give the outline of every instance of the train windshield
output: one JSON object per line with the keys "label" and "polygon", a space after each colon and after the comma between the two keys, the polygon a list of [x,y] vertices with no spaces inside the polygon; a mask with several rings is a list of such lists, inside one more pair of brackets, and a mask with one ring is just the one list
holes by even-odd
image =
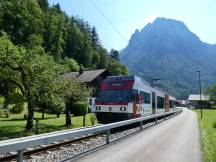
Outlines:
{"label": "train windshield", "polygon": [[100,91],[100,96],[99,94],[98,102],[127,102],[131,99],[132,93],[132,91],[130,90],[104,90]]}

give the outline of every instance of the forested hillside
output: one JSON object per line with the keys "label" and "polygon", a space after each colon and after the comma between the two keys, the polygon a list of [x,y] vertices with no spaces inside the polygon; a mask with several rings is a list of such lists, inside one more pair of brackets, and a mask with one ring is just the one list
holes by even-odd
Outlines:
{"label": "forested hillside", "polygon": [[[91,94],[91,89],[84,84],[78,82],[74,79],[68,80],[63,80],[60,76],[64,73],[70,71],[75,71],[92,69],[107,68],[112,75],[128,74],[126,67],[120,64],[117,50],[106,51],[101,44],[95,27],[88,24],[88,22],[76,17],[69,16],[62,10],[58,4],[49,7],[48,0],[0,0],[0,92],[1,102],[3,97],[3,109],[8,112],[12,110],[17,113],[24,109],[24,105],[27,104],[27,119],[26,130],[32,130],[33,126],[34,113],[35,109],[42,111],[48,110],[57,114],[57,118],[62,113],[66,102],[66,125],[71,125],[69,104],[79,101],[86,101],[86,97]],[[9,110],[9,104],[12,108]]]}
{"label": "forested hillside", "polygon": [[[0,0],[0,26],[1,36],[5,32],[9,37],[12,42],[17,45],[25,45],[29,43],[29,39],[33,38],[39,44],[41,44],[47,54],[52,55],[56,62],[64,64],[68,64],[71,70],[79,70],[78,66],[82,66],[87,69],[107,68],[115,74],[124,74],[128,72],[125,67],[119,64],[119,62],[114,59],[112,60],[108,52],[103,48],[101,44],[95,27],[90,25],[88,22],[80,18],[69,16],[63,11],[61,9],[59,5],[49,6],[49,5],[47,0],[19,0],[15,1],[11,0]],[[113,69],[119,69],[114,71]]]}
{"label": "forested hillside", "polygon": [[200,40],[198,36],[191,32],[183,22],[175,20],[163,18],[157,18],[153,23],[149,23],[141,30],[136,30],[132,36],[126,48],[122,50],[120,56],[122,63],[126,65],[131,73],[142,77],[146,79],[151,82],[153,79],[157,78],[161,79],[159,85],[166,89],[180,99],[187,99],[188,95],[192,93],[199,93],[198,76],[197,70],[201,70],[201,75],[202,87],[203,91],[210,84],[214,83],[216,80],[216,45],[212,45],[205,43]]}

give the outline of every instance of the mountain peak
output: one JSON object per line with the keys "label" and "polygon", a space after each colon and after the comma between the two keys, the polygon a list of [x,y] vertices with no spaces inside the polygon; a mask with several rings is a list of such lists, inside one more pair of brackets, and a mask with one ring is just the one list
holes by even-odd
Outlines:
{"label": "mountain peak", "polygon": [[181,21],[173,19],[163,18],[164,17],[160,17],[156,18],[153,22],[146,25],[141,31],[145,30],[147,27],[147,29],[150,28],[154,28],[155,31],[155,28],[162,30],[167,30],[171,31],[179,29],[177,30],[180,30],[190,32],[186,25]]}
{"label": "mountain peak", "polygon": [[185,24],[181,21],[173,19],[164,18],[160,17],[156,18],[154,22],[151,24],[156,26],[160,25],[158,26],[166,26],[170,28],[170,27],[181,28],[186,30],[189,31],[189,30]]}
{"label": "mountain peak", "polygon": [[134,43],[136,44],[138,43],[139,45],[143,44],[142,42],[148,38],[148,41],[153,41],[157,40],[159,41],[158,43],[162,42],[166,42],[168,40],[174,43],[178,43],[174,40],[176,40],[183,42],[187,42],[188,40],[197,43],[201,42],[200,41],[199,37],[192,33],[183,22],[178,20],[165,18],[161,17],[157,17],[152,23],[149,23],[142,29],[140,31],[136,30],[131,37],[129,44],[129,45]]}
{"label": "mountain peak", "polygon": [[195,73],[196,69],[200,69],[203,71],[204,79],[203,84],[207,85],[213,82],[216,78],[215,76],[216,72],[216,65],[214,60],[216,60],[216,46],[211,45],[206,43],[203,43],[195,34],[191,32],[183,22],[176,20],[164,18],[159,18],[155,19],[152,23],[147,24],[142,30],[136,30],[132,36],[129,43],[126,48],[122,51],[120,55],[122,63],[126,65],[131,73],[143,77],[149,81],[150,81],[154,78],[163,78],[163,86],[169,90],[178,97],[186,99],[188,94],[196,92],[198,86],[194,86],[194,82],[196,82],[196,78]]}

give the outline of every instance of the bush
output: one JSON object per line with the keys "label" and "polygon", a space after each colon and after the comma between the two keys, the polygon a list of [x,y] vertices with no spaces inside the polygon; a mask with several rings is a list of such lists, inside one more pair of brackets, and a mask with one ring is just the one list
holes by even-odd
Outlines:
{"label": "bush", "polygon": [[24,108],[23,104],[19,103],[19,104],[14,105],[10,108],[10,112],[14,114],[18,114],[23,113],[21,112],[25,109]]}
{"label": "bush", "polygon": [[4,102],[4,98],[0,96],[0,107],[3,107]]}
{"label": "bush", "polygon": [[213,127],[216,128],[216,120],[213,124]]}
{"label": "bush", "polygon": [[3,117],[4,113],[3,109],[0,108],[0,117]]}
{"label": "bush", "polygon": [[5,112],[5,117],[8,118],[10,117],[10,113],[9,112]]}
{"label": "bush", "polygon": [[91,120],[91,124],[94,125],[95,125],[96,117],[94,113],[91,113],[91,118],[90,118]]}
{"label": "bush", "polygon": [[24,114],[24,119],[27,120],[27,116],[28,115]]}
{"label": "bush", "polygon": [[79,102],[72,105],[71,113],[75,116],[82,116],[86,114],[87,114],[88,110],[87,107],[87,103],[85,102]]}

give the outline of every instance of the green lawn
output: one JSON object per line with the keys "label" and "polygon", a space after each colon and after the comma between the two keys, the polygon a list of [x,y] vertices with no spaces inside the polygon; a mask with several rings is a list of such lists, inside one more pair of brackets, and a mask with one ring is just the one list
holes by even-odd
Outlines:
{"label": "green lawn", "polygon": [[200,110],[195,110],[197,114],[199,121],[200,128],[201,134],[201,142],[203,154],[203,158],[204,162],[216,162],[216,110],[203,110],[203,117],[204,118],[200,119]]}
{"label": "green lawn", "polygon": [[[24,120],[24,115],[22,114],[12,114],[11,113],[10,118],[0,118],[0,141],[8,139],[21,137],[35,134],[35,126],[33,132],[26,132],[25,129],[26,120]],[[72,126],[69,128],[68,128],[64,125],[65,123],[65,114],[60,114],[62,115],[58,118],[56,118],[56,115],[52,114],[45,114],[45,119],[42,120],[41,117],[41,113],[37,113],[36,111],[34,118],[39,118],[39,133],[44,133],[61,130],[74,128],[81,127],[82,127],[83,121],[83,117],[81,116],[75,117],[71,117],[72,122]],[[92,125],[91,124],[91,114],[87,114],[86,117],[86,126]],[[34,122],[34,127],[35,125],[35,120]],[[97,124],[97,123],[98,122],[94,123]]]}

